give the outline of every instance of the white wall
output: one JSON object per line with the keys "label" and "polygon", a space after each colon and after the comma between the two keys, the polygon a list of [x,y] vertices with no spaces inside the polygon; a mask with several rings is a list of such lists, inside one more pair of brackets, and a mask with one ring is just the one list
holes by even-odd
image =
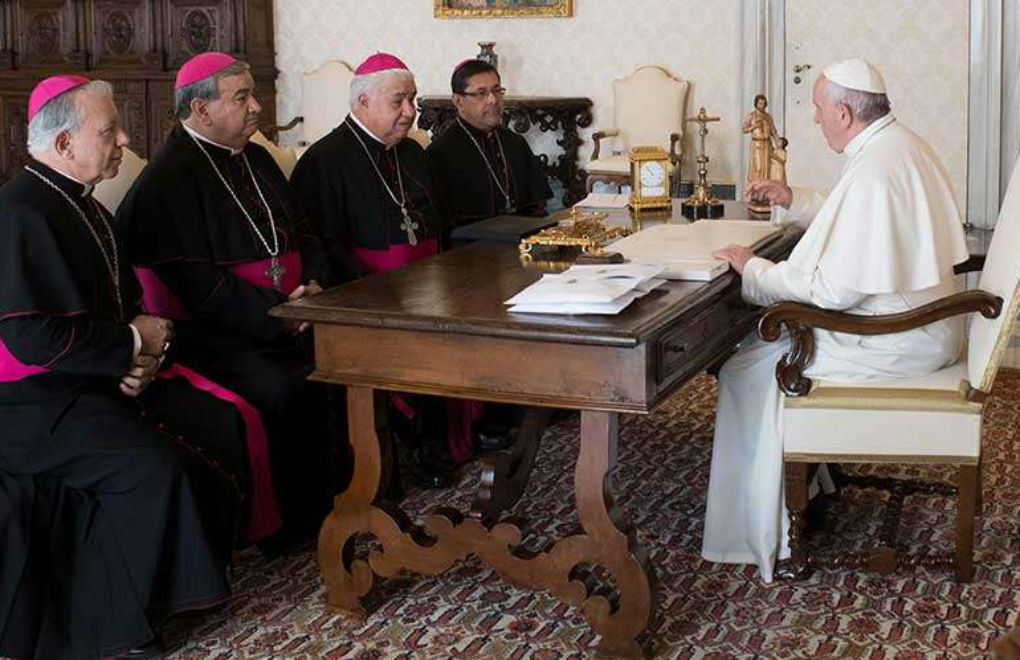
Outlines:
{"label": "white wall", "polygon": [[[275,0],[275,14],[278,81],[278,118],[281,123],[300,113],[300,74],[330,59],[343,59],[353,66],[377,49],[399,55],[415,73],[420,95],[449,94],[449,76],[455,63],[478,52],[477,41],[495,41],[504,85],[515,95],[587,96],[593,100],[595,121],[582,135],[581,160],[587,162],[591,148],[590,132],[612,124],[612,79],[625,76],[641,64],[659,64],[692,82],[687,115],[695,114],[701,105],[724,121],[710,126],[708,141],[711,179],[734,183],[739,168],[740,122],[745,112],[738,98],[740,70],[739,3],[735,0],[708,3],[698,0],[576,0],[572,19],[434,19],[432,0]],[[685,178],[693,174],[693,158],[685,159]],[[693,153],[692,133],[688,130],[687,153]],[[283,139],[297,140],[296,134]]]}

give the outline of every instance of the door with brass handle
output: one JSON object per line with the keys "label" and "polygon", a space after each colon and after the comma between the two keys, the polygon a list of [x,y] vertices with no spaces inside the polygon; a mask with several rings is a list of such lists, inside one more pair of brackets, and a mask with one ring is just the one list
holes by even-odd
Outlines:
{"label": "door with brass handle", "polygon": [[803,81],[799,74],[802,72],[806,72],[812,68],[812,64],[797,64],[799,65],[794,65],[792,70],[795,75],[793,79],[793,84],[799,84]]}

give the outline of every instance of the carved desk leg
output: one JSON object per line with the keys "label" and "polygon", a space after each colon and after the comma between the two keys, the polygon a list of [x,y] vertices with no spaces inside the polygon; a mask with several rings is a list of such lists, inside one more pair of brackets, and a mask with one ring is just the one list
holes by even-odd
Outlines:
{"label": "carved desk leg", "polygon": [[[359,534],[374,531],[373,518],[387,515],[372,506],[378,495],[382,481],[384,458],[377,433],[374,390],[364,387],[351,387],[347,390],[349,437],[353,452],[353,473],[349,487],[334,498],[334,508],[324,521],[320,532],[318,548],[320,571],[327,588],[327,600],[331,606],[359,614],[365,614],[359,599],[369,593],[374,583],[373,572],[366,562],[354,557],[354,545]],[[399,526],[400,522],[391,519],[390,524]]]}
{"label": "carved desk leg", "polygon": [[481,481],[478,496],[472,506],[471,515],[482,519],[485,524],[489,524],[497,520],[501,512],[514,505],[521,497],[527,485],[544,430],[547,426],[553,411],[547,408],[528,408],[513,446],[507,450],[496,452],[484,457]]}
{"label": "carved desk leg", "polygon": [[[577,561],[594,563],[609,571],[617,585],[618,599],[616,610],[612,611],[606,598],[594,597],[585,600],[582,607],[590,624],[602,637],[599,647],[600,656],[641,657],[646,652],[638,638],[643,635],[650,621],[655,581],[647,565],[644,549],[638,546],[634,533],[615,504],[612,483],[612,473],[616,466],[618,414],[614,413],[582,411],[581,446],[575,473],[575,496],[581,525],[586,533],[587,548],[577,556]],[[554,554],[573,539],[569,538],[556,545]]]}

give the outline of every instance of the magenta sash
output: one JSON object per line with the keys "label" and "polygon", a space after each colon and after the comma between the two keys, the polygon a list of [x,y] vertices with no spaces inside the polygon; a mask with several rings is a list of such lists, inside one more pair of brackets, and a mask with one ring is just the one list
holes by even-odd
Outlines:
{"label": "magenta sash", "polygon": [[9,351],[4,342],[0,339],[0,382],[9,382],[18,381],[31,376],[49,371],[47,368],[33,365],[27,365],[21,362]]}
{"label": "magenta sash", "polygon": [[354,253],[360,265],[372,274],[385,272],[402,267],[417,260],[438,254],[438,241],[433,237],[415,245],[405,244],[393,244],[386,250],[377,250],[362,248],[355,248]]}
{"label": "magenta sash", "polygon": [[[134,270],[143,290],[142,308],[146,313],[165,318],[180,320],[191,320],[191,315],[174,293],[169,289],[151,268],[135,266]],[[272,280],[265,274],[271,263],[270,259],[235,264],[227,269],[235,275],[252,285],[268,288],[272,287]],[[301,284],[302,264],[299,251],[289,251],[279,256],[280,265],[286,270],[282,275],[281,290],[288,294]]]}
{"label": "magenta sash", "polygon": [[158,373],[158,377],[164,379],[180,377],[188,381],[192,387],[210,394],[220,400],[233,404],[241,414],[246,426],[247,446],[251,473],[252,501],[249,524],[245,534],[248,542],[254,542],[271,534],[281,526],[282,520],[272,483],[268,442],[263,426],[260,412],[243,398],[235,393],[217,384],[186,366],[175,364]]}

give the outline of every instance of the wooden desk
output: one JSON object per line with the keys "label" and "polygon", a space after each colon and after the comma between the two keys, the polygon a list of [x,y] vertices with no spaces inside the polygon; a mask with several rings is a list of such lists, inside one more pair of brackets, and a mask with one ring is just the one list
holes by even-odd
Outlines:
{"label": "wooden desk", "polygon": [[[542,132],[559,131],[562,137],[556,141],[564,152],[550,165],[548,154],[539,155],[548,176],[557,178],[562,184],[564,189],[562,201],[565,208],[584,198],[586,173],[578,167],[578,150],[582,141],[578,133],[578,128],[586,128],[592,124],[592,100],[584,97],[557,97],[507,96],[504,100],[504,125],[521,134],[527,133],[534,125]],[[418,124],[422,129],[430,131],[434,137],[445,131],[457,114],[450,96],[423,96],[418,99],[419,116]]]}
{"label": "wooden desk", "polygon": [[[348,386],[349,435],[354,451],[354,475],[349,489],[335,498],[335,508],[322,525],[318,558],[330,605],[346,611],[363,612],[360,599],[372,589],[375,575],[393,576],[402,569],[434,576],[473,553],[515,585],[545,589],[563,601],[580,606],[593,629],[601,635],[600,652],[606,656],[640,657],[649,649],[644,636],[653,608],[654,584],[646,558],[622,512],[615,508],[611,474],[616,465],[618,414],[646,414],[690,377],[722,357],[751,329],[757,312],[741,301],[737,277],[732,272],[711,282],[669,282],[615,317],[508,314],[502,302],[540,277],[541,266],[521,263],[516,246],[480,242],[427,259],[395,272],[368,277],[276,309],[277,316],[314,322],[316,362],[314,379]],[[519,499],[527,480],[546,412],[530,412],[516,449],[487,459],[481,488],[471,513],[432,513],[423,529],[411,524],[397,504],[381,500],[388,457],[377,436],[376,390],[399,391],[581,410],[580,450],[575,469],[575,498],[582,530],[536,555],[515,551],[523,536],[521,524],[498,516]],[[601,566],[616,584],[614,601],[590,592],[574,569],[585,563]],[[792,230],[766,239],[757,251],[764,256],[780,257],[790,250],[798,235]],[[356,556],[354,539],[363,534],[372,534],[382,545],[365,558]]]}

